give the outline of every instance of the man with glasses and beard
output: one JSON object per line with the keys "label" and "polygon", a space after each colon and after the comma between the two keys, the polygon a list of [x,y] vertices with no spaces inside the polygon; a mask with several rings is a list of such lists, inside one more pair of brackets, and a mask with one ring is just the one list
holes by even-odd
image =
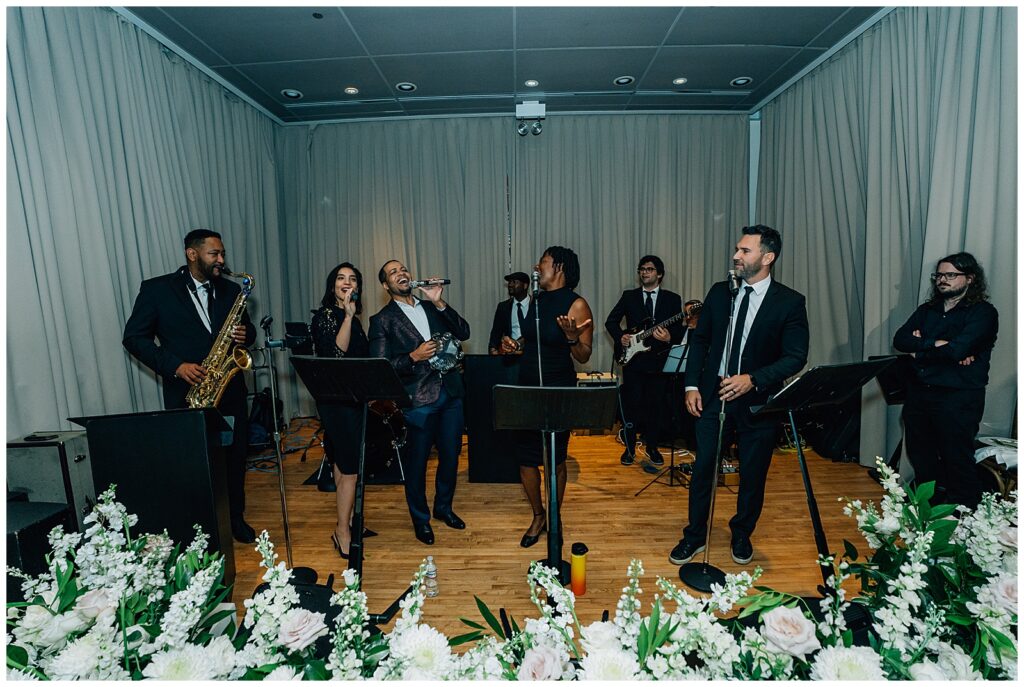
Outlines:
{"label": "man with glasses and beard", "polygon": [[[162,377],[165,409],[187,408],[186,396],[191,386],[201,381],[207,372],[201,363],[206,359],[240,291],[239,284],[221,277],[225,266],[226,252],[219,233],[206,229],[195,229],[183,237],[187,264],[172,273],[143,281],[132,312],[124,328],[123,345],[130,354]],[[248,434],[247,392],[243,374],[236,374],[228,384],[217,407],[225,417],[234,417],[233,442],[227,450],[228,491],[232,534],[241,543],[255,542],[255,530],[244,521],[245,496],[244,489]],[[256,332],[246,311],[231,335],[236,344],[247,346],[255,342]]]}
{"label": "man with glasses and beard", "polygon": [[988,300],[986,279],[982,268],[971,254],[962,251],[939,260],[933,275],[930,298],[918,308],[894,336],[894,349],[913,355],[914,376],[909,386],[903,412],[907,452],[915,473],[915,484],[935,481],[937,502],[946,501],[974,508],[980,502],[982,487],[974,457],[974,441],[983,415],[991,354],[998,332],[998,313]]}

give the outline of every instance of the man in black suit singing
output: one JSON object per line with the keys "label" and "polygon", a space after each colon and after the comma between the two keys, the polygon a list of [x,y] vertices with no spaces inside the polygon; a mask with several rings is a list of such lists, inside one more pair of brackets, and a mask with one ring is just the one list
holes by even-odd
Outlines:
{"label": "man in black suit singing", "polygon": [[[163,382],[164,406],[168,409],[187,408],[186,396],[191,386],[203,379],[207,371],[201,364],[209,353],[240,291],[240,285],[221,277],[225,268],[226,252],[219,233],[206,229],[195,229],[185,236],[184,245],[187,264],[172,273],[144,281],[124,330],[123,345],[130,354],[158,374]],[[235,539],[244,543],[255,542],[255,532],[244,520],[245,496],[244,487],[248,432],[247,391],[242,373],[236,374],[228,385],[217,407],[225,417],[233,418],[233,442],[228,449],[228,486],[232,533]],[[256,330],[245,312],[240,323],[231,334],[236,344],[249,345],[255,341]]]}
{"label": "man in black suit singing", "polygon": [[[697,453],[691,482],[688,521],[683,537],[668,557],[673,564],[682,565],[704,550],[711,489],[717,485],[717,476],[713,474],[719,427],[719,413],[724,402],[726,431],[735,428],[739,453],[740,481],[736,515],[730,520],[732,560],[740,564],[749,563],[753,556],[751,537],[762,509],[766,478],[775,445],[776,420],[772,418],[754,418],[750,407],[762,404],[806,364],[809,336],[804,296],[772,279],[772,269],[783,248],[779,232],[763,225],[744,227],[733,258],[735,273],[740,282],[737,296],[732,299],[729,281],[713,284],[706,297],[697,327],[691,333],[685,376],[687,410],[696,417]],[[728,360],[725,355],[730,308],[734,324],[733,344]]]}
{"label": "man in black suit singing", "polygon": [[[624,366],[622,392],[625,449],[620,458],[621,465],[633,465],[637,433],[642,435],[649,461],[656,467],[663,466],[664,460],[657,447],[665,422],[665,403],[669,380],[662,372],[668,350],[683,338],[684,324],[678,320],[668,327],[658,326],[644,343],[645,350],[634,355]],[[647,329],[682,312],[682,301],[679,295],[661,287],[665,272],[664,263],[657,255],[646,255],[639,260],[637,270],[640,287],[624,291],[606,320],[605,327],[615,343],[616,356],[629,344],[630,334],[622,329],[621,324],[624,317],[627,330]]]}
{"label": "man in black suit singing", "polygon": [[508,340],[518,352],[521,351],[522,328],[526,326],[525,317],[530,305],[530,296],[528,290],[530,278],[525,272],[514,272],[504,277],[509,298],[500,302],[496,309],[489,338],[488,347],[490,355],[506,355],[506,360],[511,364],[518,362],[519,356],[512,354],[503,354],[502,342]]}
{"label": "man in black suit singing", "polygon": [[416,537],[425,544],[433,544],[434,538],[425,491],[427,456],[435,443],[439,454],[432,514],[453,529],[465,529],[465,524],[452,508],[464,422],[462,400],[464,389],[460,372],[455,368],[443,374],[428,363],[437,350],[431,336],[448,332],[462,342],[470,337],[470,326],[442,297],[443,285],[420,286],[427,300],[412,296],[411,277],[406,267],[398,260],[389,260],[381,268],[377,277],[392,300],[370,319],[369,337],[370,357],[385,358],[391,362],[412,400],[412,407],[404,411],[408,432],[407,441],[401,452],[404,471],[406,497]]}

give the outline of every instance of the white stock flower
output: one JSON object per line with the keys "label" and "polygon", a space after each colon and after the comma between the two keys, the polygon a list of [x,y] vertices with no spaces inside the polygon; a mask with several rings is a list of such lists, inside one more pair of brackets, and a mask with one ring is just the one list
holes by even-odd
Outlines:
{"label": "white stock flower", "polygon": [[567,665],[558,651],[552,647],[540,646],[527,649],[517,672],[517,678],[521,681],[560,680],[566,671]]}
{"label": "white stock flower", "polygon": [[915,681],[949,681],[951,678],[942,669],[939,665],[929,660],[925,660],[910,666],[909,671],[911,678]]}
{"label": "white stock flower", "polygon": [[619,637],[618,627],[610,621],[596,621],[582,629],[581,643],[587,653],[595,653],[600,651],[618,649],[622,648]]}
{"label": "white stock flower", "polygon": [[837,647],[825,647],[816,656],[811,669],[810,678],[814,680],[885,680],[886,676],[882,668],[880,656],[868,647]]}
{"label": "white stock flower", "polygon": [[302,680],[302,673],[290,666],[282,664],[265,676],[264,681],[289,681]]}
{"label": "white stock flower", "polygon": [[938,651],[936,663],[948,680],[982,680],[982,674],[975,670],[971,658],[961,647],[942,642]]}
{"label": "white stock flower", "polygon": [[324,621],[326,614],[313,612],[302,608],[294,608],[287,612],[281,619],[278,641],[280,645],[291,651],[301,651],[311,645],[320,637],[328,633],[328,629]]}
{"label": "white stock flower", "polygon": [[582,680],[598,680],[619,681],[634,680],[638,678],[640,669],[636,656],[619,649],[610,649],[587,655],[581,660],[578,678]]}
{"label": "white stock flower", "polygon": [[74,609],[83,619],[93,620],[106,613],[112,613],[118,608],[119,598],[112,590],[105,588],[89,590],[77,599]]}
{"label": "white stock flower", "polygon": [[796,607],[790,608],[779,606],[762,615],[763,628],[762,633],[770,648],[803,659],[808,654],[820,648],[820,643],[815,634],[815,624],[804,616],[800,609]]}
{"label": "white stock flower", "polygon": [[182,647],[159,652],[153,656],[150,664],[143,670],[143,674],[146,678],[158,680],[176,680],[181,681],[214,680],[218,674],[218,667],[213,665],[203,647],[189,644]]}

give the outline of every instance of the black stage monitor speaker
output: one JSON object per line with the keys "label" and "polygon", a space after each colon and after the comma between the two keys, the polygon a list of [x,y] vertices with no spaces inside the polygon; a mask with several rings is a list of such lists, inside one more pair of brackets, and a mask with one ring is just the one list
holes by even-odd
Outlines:
{"label": "black stage monitor speaker", "polygon": [[33,502],[66,503],[74,514],[73,530],[84,531],[84,520],[96,499],[86,434],[80,431],[39,431],[7,443],[7,487],[9,491],[25,493],[28,501]]}
{"label": "black stage monitor speaker", "polygon": [[493,429],[493,386],[518,383],[520,357],[476,354],[464,356],[465,372],[464,379],[466,391],[464,402],[464,412],[468,438],[468,477],[470,482],[493,483],[518,483],[520,479],[518,462],[514,454],[514,432]]}
{"label": "black stage monitor speaker", "polygon": [[[7,542],[6,565],[20,570],[31,575],[39,575],[47,571],[46,556],[50,551],[47,535],[56,525],[63,525],[66,531],[74,531],[74,519],[67,504],[63,503],[29,502],[21,500],[9,500],[7,504]],[[7,579],[8,602],[22,600],[20,580],[8,574]]]}

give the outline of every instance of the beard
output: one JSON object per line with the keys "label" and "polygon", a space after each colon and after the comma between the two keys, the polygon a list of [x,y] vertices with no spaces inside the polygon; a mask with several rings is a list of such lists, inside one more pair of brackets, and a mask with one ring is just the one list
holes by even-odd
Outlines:
{"label": "beard", "polygon": [[198,263],[198,267],[201,274],[206,280],[212,280],[220,277],[221,275],[220,265],[216,263],[205,263],[201,261]]}
{"label": "beard", "polygon": [[963,286],[957,289],[937,290],[940,297],[945,300],[950,300],[961,296],[966,293],[969,284],[964,284]]}
{"label": "beard", "polygon": [[742,279],[745,280],[757,275],[761,268],[760,265],[755,264],[751,265],[742,263],[738,266],[734,263],[734,270],[737,276]]}

